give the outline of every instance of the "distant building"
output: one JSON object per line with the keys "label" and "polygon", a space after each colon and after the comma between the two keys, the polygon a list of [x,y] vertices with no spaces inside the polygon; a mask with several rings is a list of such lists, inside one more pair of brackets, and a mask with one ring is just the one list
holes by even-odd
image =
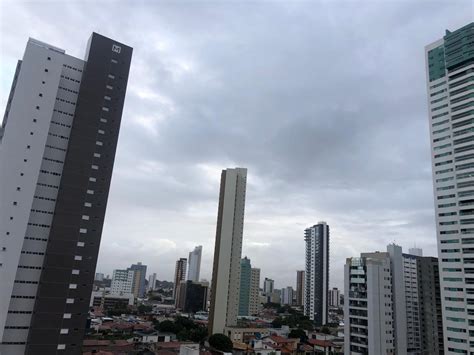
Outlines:
{"label": "distant building", "polygon": [[102,291],[94,291],[91,296],[90,303],[90,307],[100,307],[104,310],[120,309],[124,309],[129,306],[133,306],[135,299],[133,293],[121,294],[108,294]]}
{"label": "distant building", "polygon": [[297,270],[296,293],[296,305],[301,306],[303,306],[304,302],[304,291],[305,271],[303,270],[299,270],[298,272]]}
{"label": "distant building", "polygon": [[339,308],[340,306],[340,290],[339,292],[338,288],[335,287],[328,291],[328,302],[330,307],[334,307]]}
{"label": "distant building", "polygon": [[121,270],[117,269],[113,271],[113,275],[111,285],[111,294],[115,295],[128,294],[133,294],[133,284],[135,275],[134,271],[128,269],[126,270]]}
{"label": "distant building", "polygon": [[189,313],[196,313],[200,311],[207,311],[207,304],[209,283],[205,282],[195,282],[188,280],[180,282],[179,293],[179,299],[177,304],[177,308],[184,312]]}
{"label": "distant building", "polygon": [[417,248],[415,247],[413,248],[409,248],[409,254],[412,255],[419,256],[423,256],[423,253],[421,248]]}
{"label": "distant building", "polygon": [[252,268],[251,271],[250,292],[249,309],[249,315],[253,316],[258,314],[260,310],[260,269],[258,268]]}
{"label": "distant building", "polygon": [[200,276],[201,259],[202,253],[202,246],[197,246],[193,251],[189,253],[189,257],[188,262],[189,264],[188,275],[187,279],[198,283]]}
{"label": "distant building", "polygon": [[241,168],[222,170],[217,223],[212,280],[212,286],[209,321],[209,334],[223,333],[225,327],[236,326],[239,307],[240,283],[240,262],[242,249],[247,173],[247,169]]}
{"label": "distant building", "polygon": [[246,257],[242,259],[240,264],[241,268],[240,285],[239,308],[239,316],[249,316],[250,291],[251,285],[251,261]]}
{"label": "distant building", "polygon": [[438,264],[436,258],[418,256],[402,253],[402,248],[394,244],[389,244],[386,252],[364,253],[359,257],[347,259],[345,269],[345,289],[346,301],[344,305],[345,343],[345,354],[356,354],[363,352],[382,354],[390,353],[397,354],[438,354],[443,353],[442,319]]}
{"label": "distant building", "polygon": [[93,280],[102,281],[104,280],[104,274],[102,273],[95,273],[95,279]]}
{"label": "distant building", "polygon": [[325,222],[321,222],[305,230],[306,254],[305,284],[304,301],[304,314],[318,326],[326,325],[328,318],[328,301],[329,275],[329,227]]}
{"label": "distant building", "polygon": [[294,290],[293,289],[291,286],[287,286],[286,288],[281,289],[281,304],[284,305],[292,305],[293,303]]}
{"label": "distant building", "polygon": [[150,291],[154,291],[156,287],[157,274],[155,273],[154,273],[149,276],[148,286],[148,290]]}
{"label": "distant building", "polygon": [[180,259],[176,261],[175,273],[173,291],[173,298],[175,299],[175,303],[179,301],[179,288],[182,281],[185,281],[186,277],[186,267],[187,259],[185,258],[180,258]]}
{"label": "distant building", "polygon": [[266,278],[264,279],[264,283],[263,292],[268,295],[269,295],[274,292],[274,281],[273,279]]}
{"label": "distant building", "polygon": [[136,264],[132,264],[129,270],[132,270],[134,273],[134,278],[132,291],[135,297],[142,298],[144,298],[146,289],[145,288],[145,281],[146,277],[147,265],[142,265],[141,261]]}

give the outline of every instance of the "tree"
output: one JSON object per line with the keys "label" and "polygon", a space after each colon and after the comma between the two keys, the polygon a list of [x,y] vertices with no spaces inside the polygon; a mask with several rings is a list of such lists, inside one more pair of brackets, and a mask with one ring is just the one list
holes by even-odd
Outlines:
{"label": "tree", "polygon": [[326,326],[322,326],[324,327],[321,327],[320,332],[326,334],[331,334],[330,328]]}
{"label": "tree", "polygon": [[206,338],[208,334],[208,330],[207,328],[202,326],[199,326],[195,328],[190,330],[189,333],[189,340],[193,341],[194,342],[199,343],[203,342]]}
{"label": "tree", "polygon": [[167,332],[176,333],[176,329],[175,325],[172,321],[168,320],[164,320],[164,321],[159,323],[158,328],[160,332]]}
{"label": "tree", "polygon": [[141,314],[147,314],[152,312],[152,306],[149,306],[142,304],[138,306],[138,313]]}
{"label": "tree", "polygon": [[233,348],[233,344],[229,337],[223,334],[217,333],[209,337],[209,344],[214,348],[221,351],[226,352],[232,352]]}
{"label": "tree", "polygon": [[296,328],[298,329],[292,329],[289,334],[288,337],[289,338],[294,338],[303,340],[308,338],[304,330],[300,328]]}
{"label": "tree", "polygon": [[276,317],[272,322],[272,326],[275,328],[281,328],[282,324],[283,325],[281,317]]}

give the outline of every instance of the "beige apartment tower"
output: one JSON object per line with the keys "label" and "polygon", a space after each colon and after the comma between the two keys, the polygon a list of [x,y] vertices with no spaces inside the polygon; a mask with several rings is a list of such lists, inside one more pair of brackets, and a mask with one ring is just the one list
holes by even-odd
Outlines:
{"label": "beige apartment tower", "polygon": [[222,170],[217,223],[214,255],[209,323],[209,334],[224,333],[224,327],[236,326],[238,313],[240,288],[240,264],[241,258],[245,203],[247,169],[243,168]]}

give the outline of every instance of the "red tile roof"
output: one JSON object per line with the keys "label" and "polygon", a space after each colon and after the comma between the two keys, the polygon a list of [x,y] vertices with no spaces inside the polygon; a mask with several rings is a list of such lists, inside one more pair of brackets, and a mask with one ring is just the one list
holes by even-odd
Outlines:
{"label": "red tile roof", "polygon": [[319,339],[308,339],[308,343],[312,344],[310,345],[315,345],[325,347],[329,347],[333,345],[331,341]]}

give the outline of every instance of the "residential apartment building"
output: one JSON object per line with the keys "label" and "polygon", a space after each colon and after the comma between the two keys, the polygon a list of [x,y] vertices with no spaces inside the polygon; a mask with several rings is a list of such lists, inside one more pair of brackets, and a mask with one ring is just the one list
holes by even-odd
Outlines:
{"label": "residential apartment building", "polygon": [[440,260],[441,299],[443,306],[444,347],[446,353],[470,354],[474,352],[474,333],[471,329],[474,324],[474,260],[474,191],[474,97],[474,44],[472,40],[474,33],[474,22],[454,31],[446,30],[444,37],[425,47],[431,152],[439,262]]}
{"label": "residential apartment building", "polygon": [[182,281],[185,281],[186,277],[186,269],[187,259],[185,258],[180,258],[180,259],[176,261],[175,274],[174,278],[173,293],[173,297],[177,303],[178,299],[179,301],[179,288]]}
{"label": "residential apartment building", "polygon": [[439,273],[436,258],[404,254],[401,247],[391,243],[387,248],[387,252],[364,253],[358,258],[347,258],[345,269],[345,294],[348,300],[344,303],[345,325],[345,354],[371,353],[392,354],[390,353],[419,355],[426,354],[443,354],[442,317],[439,283],[436,278]]}
{"label": "residential apartment building", "polygon": [[293,305],[294,291],[292,287],[291,286],[287,286],[286,288],[281,289],[281,304],[284,305]]}
{"label": "residential apartment building", "polygon": [[117,270],[119,269],[113,271],[113,275],[111,285],[111,294],[117,295],[128,294],[133,294],[133,290],[135,275],[134,271],[128,269],[124,270]]}
{"label": "residential apartment building", "polygon": [[241,271],[240,284],[239,309],[239,316],[249,316],[250,291],[251,285],[251,261],[246,257],[241,260],[240,267]]}
{"label": "residential apartment building", "polygon": [[134,278],[132,291],[135,297],[138,298],[144,298],[146,290],[145,283],[147,266],[142,264],[143,263],[139,262],[136,264],[132,264],[129,270],[132,270],[134,273]]}
{"label": "residential apartment building", "polygon": [[202,250],[202,246],[197,246],[193,251],[189,253],[189,257],[188,261],[189,265],[188,272],[188,277],[187,279],[195,282],[199,282],[200,272],[201,262]]}
{"label": "residential apartment building", "polygon": [[156,288],[157,275],[158,274],[154,273],[150,275],[148,281],[148,291],[154,291]]}
{"label": "residential apartment building", "polygon": [[263,291],[264,293],[269,295],[274,292],[274,280],[272,279],[266,278],[265,277],[263,286]]}
{"label": "residential apartment building", "polygon": [[299,270],[298,272],[297,270],[296,289],[296,305],[299,306],[303,306],[304,302],[304,283],[305,279],[304,270]]}
{"label": "residential apartment building", "polygon": [[328,303],[330,307],[340,308],[340,290],[339,292],[338,288],[335,287],[328,291]]}
{"label": "residential apartment building", "polygon": [[305,258],[306,263],[305,276],[304,301],[304,314],[310,318],[314,322],[316,326],[321,326],[326,324],[328,319],[328,299],[329,277],[329,227],[325,222],[321,222],[305,230],[305,241],[306,245]]}
{"label": "residential apartment building", "polygon": [[64,50],[33,39],[29,40],[22,60],[18,61],[0,132],[0,278],[2,282],[0,289],[0,354],[80,354],[87,319],[116,149],[133,48],[93,32],[89,40],[84,61],[68,55]]}
{"label": "residential apartment building", "polygon": [[260,268],[251,268],[250,294],[249,307],[249,315],[253,316],[258,314],[261,308],[260,297]]}
{"label": "residential apartment building", "polygon": [[224,333],[225,327],[236,326],[239,307],[240,283],[240,264],[242,248],[247,173],[247,169],[243,168],[222,170],[221,179],[214,257],[209,323],[209,334]]}

